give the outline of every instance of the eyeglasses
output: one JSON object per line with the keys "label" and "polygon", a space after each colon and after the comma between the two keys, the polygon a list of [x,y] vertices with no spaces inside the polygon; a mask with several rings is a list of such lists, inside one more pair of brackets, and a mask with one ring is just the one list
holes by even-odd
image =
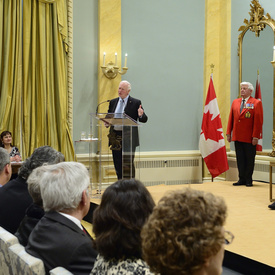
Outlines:
{"label": "eyeglasses", "polygon": [[234,238],[234,235],[229,231],[224,231],[224,240],[226,245],[227,245],[231,244]]}

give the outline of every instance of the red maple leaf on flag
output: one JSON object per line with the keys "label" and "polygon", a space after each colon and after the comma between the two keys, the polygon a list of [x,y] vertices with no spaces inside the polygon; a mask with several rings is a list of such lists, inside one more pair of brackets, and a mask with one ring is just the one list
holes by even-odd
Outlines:
{"label": "red maple leaf on flag", "polygon": [[204,134],[206,140],[209,139],[213,140],[217,142],[221,139],[223,139],[223,136],[221,131],[219,131],[217,130],[222,128],[220,116],[216,116],[213,120],[213,114],[210,114],[209,110],[206,114],[204,112],[204,116],[203,119],[205,122],[206,123],[202,123],[202,131]]}

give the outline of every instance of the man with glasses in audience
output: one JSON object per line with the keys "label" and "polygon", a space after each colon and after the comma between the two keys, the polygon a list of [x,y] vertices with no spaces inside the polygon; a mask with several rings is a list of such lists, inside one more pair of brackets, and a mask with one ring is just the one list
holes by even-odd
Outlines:
{"label": "man with glasses in audience", "polygon": [[32,199],[28,191],[27,181],[28,177],[33,170],[38,167],[46,163],[50,164],[54,164],[60,162],[60,153],[51,147],[49,146],[42,146],[35,149],[32,155],[24,161],[22,165],[19,170],[18,177],[11,180],[2,187],[0,189],[0,226],[8,231],[13,234],[16,232],[21,222],[25,215],[25,212],[32,203]]}
{"label": "man with glasses in audience", "polygon": [[74,274],[90,274],[97,256],[97,252],[93,247],[93,240],[88,233],[82,226],[81,221],[88,212],[90,207],[90,200],[88,188],[90,184],[90,180],[88,172],[86,168],[83,164],[75,162],[62,162],[55,165],[49,165],[37,168],[42,171],[39,183],[45,214],[37,224],[30,234],[26,248],[26,251],[32,255],[41,259],[44,263],[46,274],[52,269],[56,267],[61,266],[67,269]]}

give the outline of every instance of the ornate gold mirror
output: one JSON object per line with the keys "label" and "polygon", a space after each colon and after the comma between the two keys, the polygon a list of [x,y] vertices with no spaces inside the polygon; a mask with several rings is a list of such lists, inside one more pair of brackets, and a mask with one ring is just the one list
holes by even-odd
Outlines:
{"label": "ornate gold mirror", "polygon": [[264,113],[263,138],[263,150],[271,153],[262,153],[271,156],[275,156],[275,79],[274,75],[275,65],[275,52],[274,48],[275,34],[275,22],[268,13],[264,16],[264,11],[258,0],[252,0],[250,6],[250,20],[244,19],[244,24],[239,29],[240,33],[238,39],[239,71],[239,83],[246,81],[251,82],[255,88],[257,78],[257,74],[259,74],[260,83]]}

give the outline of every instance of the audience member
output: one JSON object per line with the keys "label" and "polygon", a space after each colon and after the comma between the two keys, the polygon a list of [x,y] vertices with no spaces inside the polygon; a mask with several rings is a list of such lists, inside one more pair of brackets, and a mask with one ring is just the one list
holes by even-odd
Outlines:
{"label": "audience member", "polygon": [[12,145],[12,135],[10,131],[3,131],[0,136],[1,140],[1,147],[5,148],[8,152],[10,156],[12,162],[13,161],[21,161],[21,158],[19,150],[17,147]]}
{"label": "audience member", "polygon": [[[21,222],[19,227],[15,234],[22,245],[26,247],[28,240],[29,236],[33,229],[41,218],[44,216],[43,202],[41,197],[40,186],[40,179],[42,174],[45,170],[43,166],[33,170],[33,171],[28,178],[27,182],[28,186],[28,190],[34,202],[27,208],[25,216]],[[63,154],[59,152],[60,158],[60,162],[64,161],[65,159]]]}
{"label": "audience member", "polygon": [[0,147],[0,187],[1,187],[7,183],[10,179],[12,172],[11,166],[10,159],[8,152],[3,148]]}
{"label": "audience member", "polygon": [[49,146],[43,146],[34,150],[33,154],[27,159],[23,163],[19,171],[18,178],[11,180],[0,189],[0,226],[1,226],[13,234],[15,233],[25,215],[25,211],[32,203],[32,199],[28,191],[27,183],[26,182],[31,172],[36,168],[44,164],[44,163],[53,164],[60,162],[60,153],[51,147]]}
{"label": "audience member", "polygon": [[227,208],[223,199],[212,194],[190,189],[179,191],[175,191],[163,197],[154,209],[152,214],[143,228],[141,234],[144,260],[149,264],[151,271],[159,274],[180,275],[195,275],[199,274],[212,275],[217,275],[222,273],[222,263],[224,255],[224,244],[229,244],[233,239],[233,235],[229,232],[224,230],[224,225],[227,214]]}
{"label": "audience member", "polygon": [[[0,136],[0,146],[7,150],[7,151],[9,154],[11,162],[20,162],[21,160],[21,158],[20,153],[18,148],[12,145],[12,135],[10,131],[3,131]],[[18,170],[19,166],[16,165],[15,167],[12,167],[12,171],[11,180],[16,178],[18,175]]]}
{"label": "audience member", "polygon": [[93,240],[81,225],[81,221],[88,212],[90,205],[89,191],[88,189],[90,182],[88,172],[83,164],[75,162],[62,162],[55,165],[49,165],[38,168],[43,170],[40,181],[40,188],[45,214],[37,224],[30,235],[26,249],[28,253],[43,260],[45,268],[47,274],[49,274],[49,270],[59,266],[64,267],[74,274],[89,274],[93,266],[97,253],[93,246]]}
{"label": "audience member", "polygon": [[133,179],[127,180],[120,180],[110,186],[104,191],[100,205],[94,212],[93,223],[93,230],[96,236],[95,243],[99,254],[97,258],[91,274],[152,274],[149,270],[148,265],[143,261],[141,253],[141,241],[140,234],[142,227],[152,212],[155,204],[150,194],[143,184],[137,180]]}

